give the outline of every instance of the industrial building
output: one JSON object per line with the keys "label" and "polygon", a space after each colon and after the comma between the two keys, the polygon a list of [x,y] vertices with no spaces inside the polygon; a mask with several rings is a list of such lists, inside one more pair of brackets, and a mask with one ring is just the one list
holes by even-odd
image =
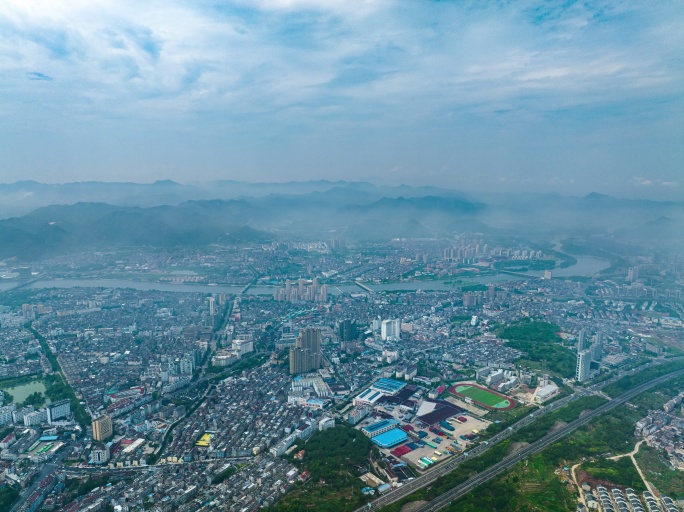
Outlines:
{"label": "industrial building", "polygon": [[379,391],[386,395],[395,395],[405,387],[407,383],[386,378],[381,378],[373,384],[370,388],[374,390]]}
{"label": "industrial building", "polygon": [[450,403],[442,400],[425,399],[416,413],[417,419],[423,424],[429,427],[440,423],[448,419],[458,415],[463,414],[465,410]]}
{"label": "industrial building", "polygon": [[[364,406],[374,405],[386,397],[393,397],[398,395],[406,387],[406,383],[388,378],[381,378],[367,389],[354,398],[353,402],[355,406],[363,405]],[[412,388],[413,390],[409,395],[413,394],[416,388]]]}
{"label": "industrial building", "polygon": [[406,432],[398,428],[393,428],[371,438],[372,442],[381,448],[390,448],[404,442],[408,440]]}
{"label": "industrial building", "polygon": [[393,419],[384,419],[379,421],[362,428],[362,431],[367,437],[372,438],[378,435],[393,429],[400,423]]}
{"label": "industrial building", "polygon": [[537,389],[534,395],[534,401],[537,403],[541,403],[558,394],[560,390],[556,385],[552,384],[548,384]]}

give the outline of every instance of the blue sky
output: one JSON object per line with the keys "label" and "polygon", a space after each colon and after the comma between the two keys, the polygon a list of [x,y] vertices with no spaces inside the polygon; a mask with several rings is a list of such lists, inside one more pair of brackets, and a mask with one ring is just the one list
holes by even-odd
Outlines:
{"label": "blue sky", "polygon": [[433,184],[471,191],[526,191],[583,194],[594,191],[629,197],[684,199],[684,5],[680,0],[552,2],[517,1],[255,0],[228,2],[166,0],[146,2],[120,0],[0,1],[0,183],[28,179],[50,182],[93,180],[146,182],[169,178],[185,183],[218,179],[277,181],[320,179],[368,180],[377,183]]}

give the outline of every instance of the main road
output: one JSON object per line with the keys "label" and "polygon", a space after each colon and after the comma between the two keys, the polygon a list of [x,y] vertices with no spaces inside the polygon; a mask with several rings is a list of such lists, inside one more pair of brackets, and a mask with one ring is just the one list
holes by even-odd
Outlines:
{"label": "main road", "polygon": [[467,460],[480,455],[496,444],[508,438],[522,428],[534,422],[538,418],[551,412],[581,397],[598,393],[602,388],[624,377],[638,373],[655,365],[678,360],[684,360],[684,356],[670,359],[659,359],[652,362],[627,371],[619,373],[609,379],[585,388],[578,388],[576,392],[540,409],[525,417],[501,432],[476,447],[438,466],[424,474],[414,479],[358,509],[354,512],[362,512],[370,510],[378,510],[387,505],[400,500],[418,490],[431,484],[439,478],[451,472]]}
{"label": "main road", "polygon": [[53,461],[44,465],[39,473],[35,476],[33,478],[31,485],[23,491],[19,499],[11,509],[11,512],[18,511],[33,494],[46,477],[50,475],[60,467],[63,460],[64,460],[70,451],[66,447],[62,447],[61,452]]}

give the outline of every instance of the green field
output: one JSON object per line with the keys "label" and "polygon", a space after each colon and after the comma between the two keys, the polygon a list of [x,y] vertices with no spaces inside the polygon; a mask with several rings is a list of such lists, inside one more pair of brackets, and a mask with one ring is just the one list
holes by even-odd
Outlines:
{"label": "green field", "polygon": [[500,409],[510,407],[514,403],[510,400],[502,397],[502,396],[479,387],[468,385],[458,385],[453,388],[455,392],[465,397],[471,398],[472,400],[488,407]]}

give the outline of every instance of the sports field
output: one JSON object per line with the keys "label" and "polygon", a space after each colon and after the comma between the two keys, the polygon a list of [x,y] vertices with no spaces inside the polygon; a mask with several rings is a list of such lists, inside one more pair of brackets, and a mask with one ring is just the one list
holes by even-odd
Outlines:
{"label": "sports field", "polygon": [[470,384],[459,384],[449,389],[450,393],[462,398],[469,398],[476,404],[489,409],[510,409],[515,406],[515,402],[511,399],[482,387]]}

